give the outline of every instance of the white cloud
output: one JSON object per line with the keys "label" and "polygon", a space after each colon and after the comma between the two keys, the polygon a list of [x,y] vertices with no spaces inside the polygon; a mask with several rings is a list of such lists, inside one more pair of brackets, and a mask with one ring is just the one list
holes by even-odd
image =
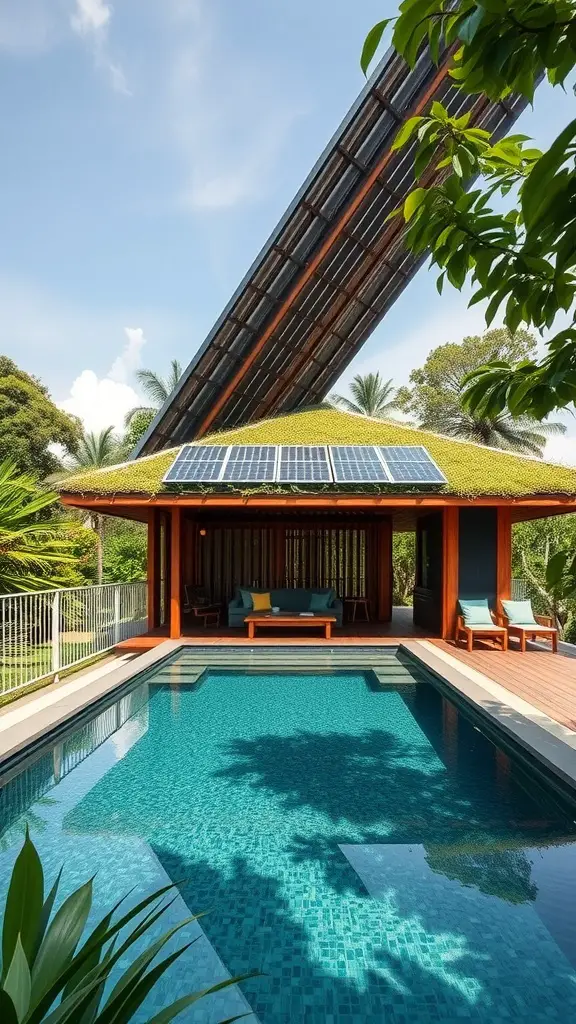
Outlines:
{"label": "white cloud", "polygon": [[109,51],[108,31],[110,26],[113,10],[112,6],[103,0],[75,0],[75,8],[70,17],[70,24],[74,32],[86,41],[93,55],[96,66],[106,74],[112,87],[115,91],[124,95],[131,95],[123,69],[111,58]]}
{"label": "white cloud", "polygon": [[68,399],[58,403],[63,410],[80,418],[88,431],[98,432],[111,425],[118,431],[123,428],[125,415],[133,407],[142,403],[139,397],[132,387],[112,380],[108,377],[101,379],[91,370],[84,370],[73,382]]}
{"label": "white cloud", "polygon": [[[229,209],[257,199],[274,186],[274,168],[288,137],[293,121],[302,113],[298,106],[277,95],[272,87],[273,69],[265,58],[252,62],[223,47],[223,34],[218,31],[215,11],[200,0],[172,0],[171,13],[177,43],[170,60],[166,101],[169,125],[180,150],[184,168],[185,182],[180,194],[180,205],[194,212]],[[247,116],[248,111],[258,112],[253,116]]]}
{"label": "white cloud", "polygon": [[86,35],[99,32],[107,26],[112,16],[112,7],[101,0],[76,0],[76,9],[71,18],[71,22],[73,29],[81,35]]}
{"label": "white cloud", "polygon": [[93,370],[85,369],[75,378],[70,390],[70,397],[58,403],[59,407],[67,412],[79,417],[88,431],[98,432],[111,425],[118,431],[123,430],[126,413],[132,408],[143,403],[141,398],[127,380],[140,365],[141,352],[145,339],[142,328],[133,328],[125,327],[124,331],[127,339],[123,349],[113,362],[105,378],[99,378]]}
{"label": "white cloud", "polygon": [[115,359],[107,376],[112,380],[118,383],[126,383],[128,378],[138,369],[141,364],[141,351],[146,341],[142,328],[136,328],[126,327],[124,330],[127,340],[125,347],[118,357]]}

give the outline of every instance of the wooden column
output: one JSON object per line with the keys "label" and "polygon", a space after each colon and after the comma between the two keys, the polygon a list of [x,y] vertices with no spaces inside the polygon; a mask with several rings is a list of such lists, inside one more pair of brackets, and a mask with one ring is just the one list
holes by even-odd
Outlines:
{"label": "wooden column", "polygon": [[378,598],[377,621],[389,622],[392,617],[392,528],[390,519],[383,519],[376,524],[375,537],[376,535],[375,555],[378,577]]}
{"label": "wooden column", "polygon": [[177,639],[181,637],[181,511],[180,506],[174,506],[171,511],[170,573],[170,639]]}
{"label": "wooden column", "polygon": [[147,605],[148,631],[154,630],[159,624],[159,589],[160,585],[159,572],[159,524],[156,510],[152,508],[149,512],[147,539]]}
{"label": "wooden column", "polygon": [[501,613],[500,601],[511,598],[512,554],[512,532],[511,511],[510,507],[498,507],[497,512],[497,559],[496,563],[497,569],[497,612]]}
{"label": "wooden column", "polygon": [[441,634],[444,639],[451,639],[455,636],[459,582],[459,506],[448,506],[443,509],[442,550],[442,630]]}

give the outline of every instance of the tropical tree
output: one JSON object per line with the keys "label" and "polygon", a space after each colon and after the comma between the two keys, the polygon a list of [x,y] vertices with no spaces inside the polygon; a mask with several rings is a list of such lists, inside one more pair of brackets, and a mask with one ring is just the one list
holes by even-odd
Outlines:
{"label": "tropical tree", "polygon": [[388,418],[396,407],[395,390],[392,384],[392,379],[385,381],[381,378],[380,373],[357,374],[349,385],[351,398],[334,393],[329,396],[329,400],[332,405],[360,415],[378,418]]}
{"label": "tropical tree", "polygon": [[57,408],[51,399],[47,389],[38,379],[20,370],[14,362],[5,356],[0,356],[0,460],[9,459],[20,472],[33,475],[41,481],[59,468],[60,461],[50,447],[57,444],[73,451],[81,433],[81,427],[78,420]]}
{"label": "tropical tree", "polygon": [[[121,460],[124,454],[123,446],[115,434],[113,427],[109,426],[98,433],[86,432],[80,437],[75,451],[68,454],[67,461],[67,470],[65,474],[60,474],[58,479],[62,480],[68,475],[104,468]],[[104,517],[100,512],[89,513],[88,523],[95,532],[97,540],[97,582],[102,583],[103,577]]]}
{"label": "tropical tree", "polygon": [[0,593],[45,589],[62,584],[65,566],[74,562],[74,556],[70,548],[70,540],[66,536],[66,524],[64,520],[46,517],[46,513],[58,501],[58,496],[52,492],[39,490],[32,475],[20,474],[14,464],[5,459],[0,465]]}
{"label": "tropical tree", "polygon": [[182,367],[178,360],[172,359],[169,374],[165,377],[146,367],[136,372],[136,377],[146,397],[149,401],[149,405],[145,405],[134,407],[126,414],[125,424],[128,428],[137,416],[141,427],[141,434],[147,428],[157,412],[164,404],[175,388],[182,374]]}
{"label": "tropical tree", "polygon": [[392,539],[393,583],[393,606],[404,606],[412,604],[413,592],[415,584],[415,565],[416,557],[415,532],[395,532]]}
{"label": "tropical tree", "polygon": [[[474,287],[471,303],[485,301],[487,326],[501,310],[506,326],[513,332],[522,324],[550,333],[545,358],[494,362],[476,369],[464,396],[471,410],[484,418],[508,409],[514,415],[529,414],[539,419],[574,402],[576,394],[576,121],[572,120],[544,153],[533,148],[523,135],[496,141],[489,131],[470,126],[470,114],[451,118],[442,103],[434,102],[429,112],[409,119],[398,132],[393,149],[414,145],[414,187],[400,210],[407,225],[405,242],[416,255],[431,251],[432,262],[440,269],[439,290],[446,280],[460,290],[468,279]],[[427,41],[433,61],[446,67],[453,88],[497,102],[517,92],[531,102],[537,84],[545,74],[553,87],[562,87],[576,65],[576,8],[572,0],[403,0],[398,17],[376,24],[366,39],[360,64],[367,71],[389,22],[394,22],[392,45],[412,68]],[[467,193],[467,185],[478,178],[478,187]]]}
{"label": "tropical tree", "polygon": [[423,366],[410,373],[410,386],[398,389],[397,401],[400,408],[414,418],[420,427],[489,446],[531,455],[542,456],[546,438],[551,435],[564,433],[566,428],[560,423],[540,423],[526,416],[513,418],[509,412],[496,413],[491,416],[480,416],[467,409],[463,397],[466,377],[483,363],[493,359],[518,359],[530,357],[536,350],[536,340],[529,332],[520,330],[513,334],[505,328],[487,331],[483,336],[466,336],[461,343],[449,343],[438,346],[430,352]]}

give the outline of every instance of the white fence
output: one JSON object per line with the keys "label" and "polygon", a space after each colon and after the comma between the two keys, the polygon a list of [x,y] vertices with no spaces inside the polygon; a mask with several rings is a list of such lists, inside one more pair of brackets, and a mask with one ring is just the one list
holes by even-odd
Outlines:
{"label": "white fence", "polygon": [[147,627],[147,583],[143,582],[102,585],[0,596],[0,695],[52,676],[93,656],[109,650],[121,641],[145,632]]}

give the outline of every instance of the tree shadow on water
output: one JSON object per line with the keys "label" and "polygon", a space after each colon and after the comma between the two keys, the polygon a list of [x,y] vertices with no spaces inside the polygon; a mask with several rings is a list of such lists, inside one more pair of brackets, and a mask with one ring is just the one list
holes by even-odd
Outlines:
{"label": "tree shadow on water", "polygon": [[396,843],[443,842],[452,832],[455,836],[487,826],[502,834],[510,830],[506,818],[496,815],[490,822],[474,820],[475,809],[429,747],[404,741],[381,728],[360,734],[300,732],[289,736],[265,735],[251,739],[235,739],[226,751],[232,762],[217,775],[228,780],[246,780],[251,785],[281,799],[287,811],[299,810],[307,807],[326,816],[342,835],[341,842],[352,841],[350,829],[370,829],[383,840]]}
{"label": "tree shadow on water", "polygon": [[[232,976],[256,969],[264,975],[241,984],[242,990],[262,1024],[326,1024],[370,1024],[386,1020],[402,1022],[462,1019],[491,1020],[479,1014],[479,999],[484,1002],[482,986],[476,979],[476,967],[482,955],[460,937],[453,946],[449,972],[443,968],[439,954],[436,965],[425,966],[429,946],[401,954],[402,938],[395,952],[385,930],[391,926],[377,901],[372,901],[371,937],[366,937],[351,918],[345,942],[340,929],[348,909],[344,906],[342,922],[334,922],[334,909],[315,905],[313,899],[297,919],[282,892],[281,882],[270,874],[256,873],[244,857],[237,857],[224,872],[203,860],[196,861],[156,847],[155,852],[170,877],[188,879],[180,888],[187,905],[193,912],[211,908],[201,922],[204,931]],[[400,923],[399,932],[406,931],[405,943],[417,929],[417,920],[413,918]]]}

